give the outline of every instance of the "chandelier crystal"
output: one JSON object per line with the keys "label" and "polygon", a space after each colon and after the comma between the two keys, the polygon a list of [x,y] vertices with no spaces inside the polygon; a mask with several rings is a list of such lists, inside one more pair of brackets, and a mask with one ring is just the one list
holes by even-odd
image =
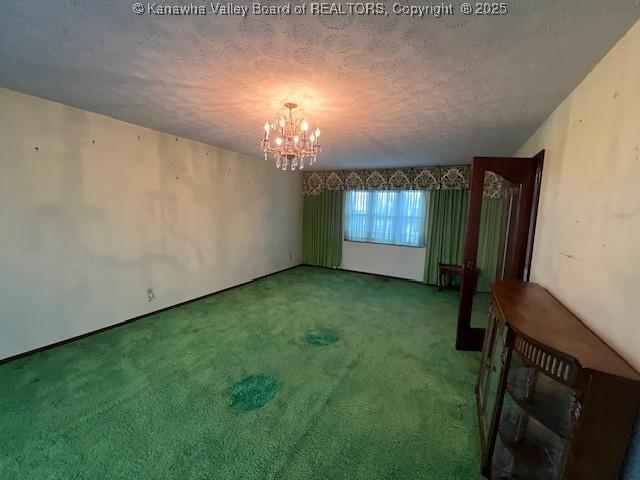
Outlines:
{"label": "chandelier crystal", "polygon": [[319,144],[320,128],[310,133],[310,126],[305,119],[294,117],[293,110],[298,106],[294,103],[285,103],[284,105],[289,111],[281,116],[275,115],[273,120],[264,124],[264,135],[260,142],[265,161],[273,160],[277,168],[284,170],[304,169],[306,160],[308,166],[314,164],[321,149]]}

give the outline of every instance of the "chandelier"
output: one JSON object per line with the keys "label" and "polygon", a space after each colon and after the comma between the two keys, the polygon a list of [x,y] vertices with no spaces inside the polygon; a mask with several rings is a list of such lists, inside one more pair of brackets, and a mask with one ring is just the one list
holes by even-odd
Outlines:
{"label": "chandelier", "polygon": [[314,164],[321,149],[318,140],[320,133],[320,128],[309,134],[310,127],[307,121],[293,116],[293,111],[298,105],[294,103],[285,103],[284,106],[290,111],[280,116],[275,116],[271,122],[266,122],[264,126],[264,136],[261,140],[261,148],[264,153],[265,161],[269,160],[269,154],[275,162],[276,168],[296,170],[296,168],[304,169],[306,160],[310,166]]}

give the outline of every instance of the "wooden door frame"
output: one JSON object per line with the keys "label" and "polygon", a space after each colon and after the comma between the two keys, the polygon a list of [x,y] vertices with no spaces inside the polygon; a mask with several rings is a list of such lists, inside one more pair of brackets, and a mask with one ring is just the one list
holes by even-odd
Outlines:
{"label": "wooden door frame", "polygon": [[525,268],[530,262],[535,228],[535,218],[532,213],[537,212],[537,202],[540,183],[540,174],[544,157],[544,149],[533,157],[474,157],[471,167],[469,205],[467,216],[459,308],[456,338],[456,349],[478,351],[482,349],[485,328],[472,328],[470,324],[475,287],[476,265],[479,239],[485,172],[490,171],[495,172],[507,180],[522,185],[516,217],[515,238],[513,262],[508,269],[508,278],[524,278]]}

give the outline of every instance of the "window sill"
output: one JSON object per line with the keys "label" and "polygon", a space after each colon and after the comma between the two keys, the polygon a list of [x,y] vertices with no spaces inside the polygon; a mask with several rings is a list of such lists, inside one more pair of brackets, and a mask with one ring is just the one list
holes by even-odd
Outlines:
{"label": "window sill", "polygon": [[421,249],[426,247],[426,245],[407,245],[403,244],[385,243],[379,242],[363,241],[343,239],[344,242],[363,244],[390,246],[409,248]]}

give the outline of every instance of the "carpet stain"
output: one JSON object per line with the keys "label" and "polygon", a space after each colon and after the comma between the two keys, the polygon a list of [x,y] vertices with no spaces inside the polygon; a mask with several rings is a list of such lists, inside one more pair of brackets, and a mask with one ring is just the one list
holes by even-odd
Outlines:
{"label": "carpet stain", "polygon": [[339,339],[337,332],[331,329],[314,329],[307,333],[306,339],[308,343],[313,344],[311,345],[326,346],[334,343]]}
{"label": "carpet stain", "polygon": [[241,411],[250,411],[262,407],[274,398],[279,386],[276,378],[261,374],[248,376],[234,385],[231,389],[231,407]]}

